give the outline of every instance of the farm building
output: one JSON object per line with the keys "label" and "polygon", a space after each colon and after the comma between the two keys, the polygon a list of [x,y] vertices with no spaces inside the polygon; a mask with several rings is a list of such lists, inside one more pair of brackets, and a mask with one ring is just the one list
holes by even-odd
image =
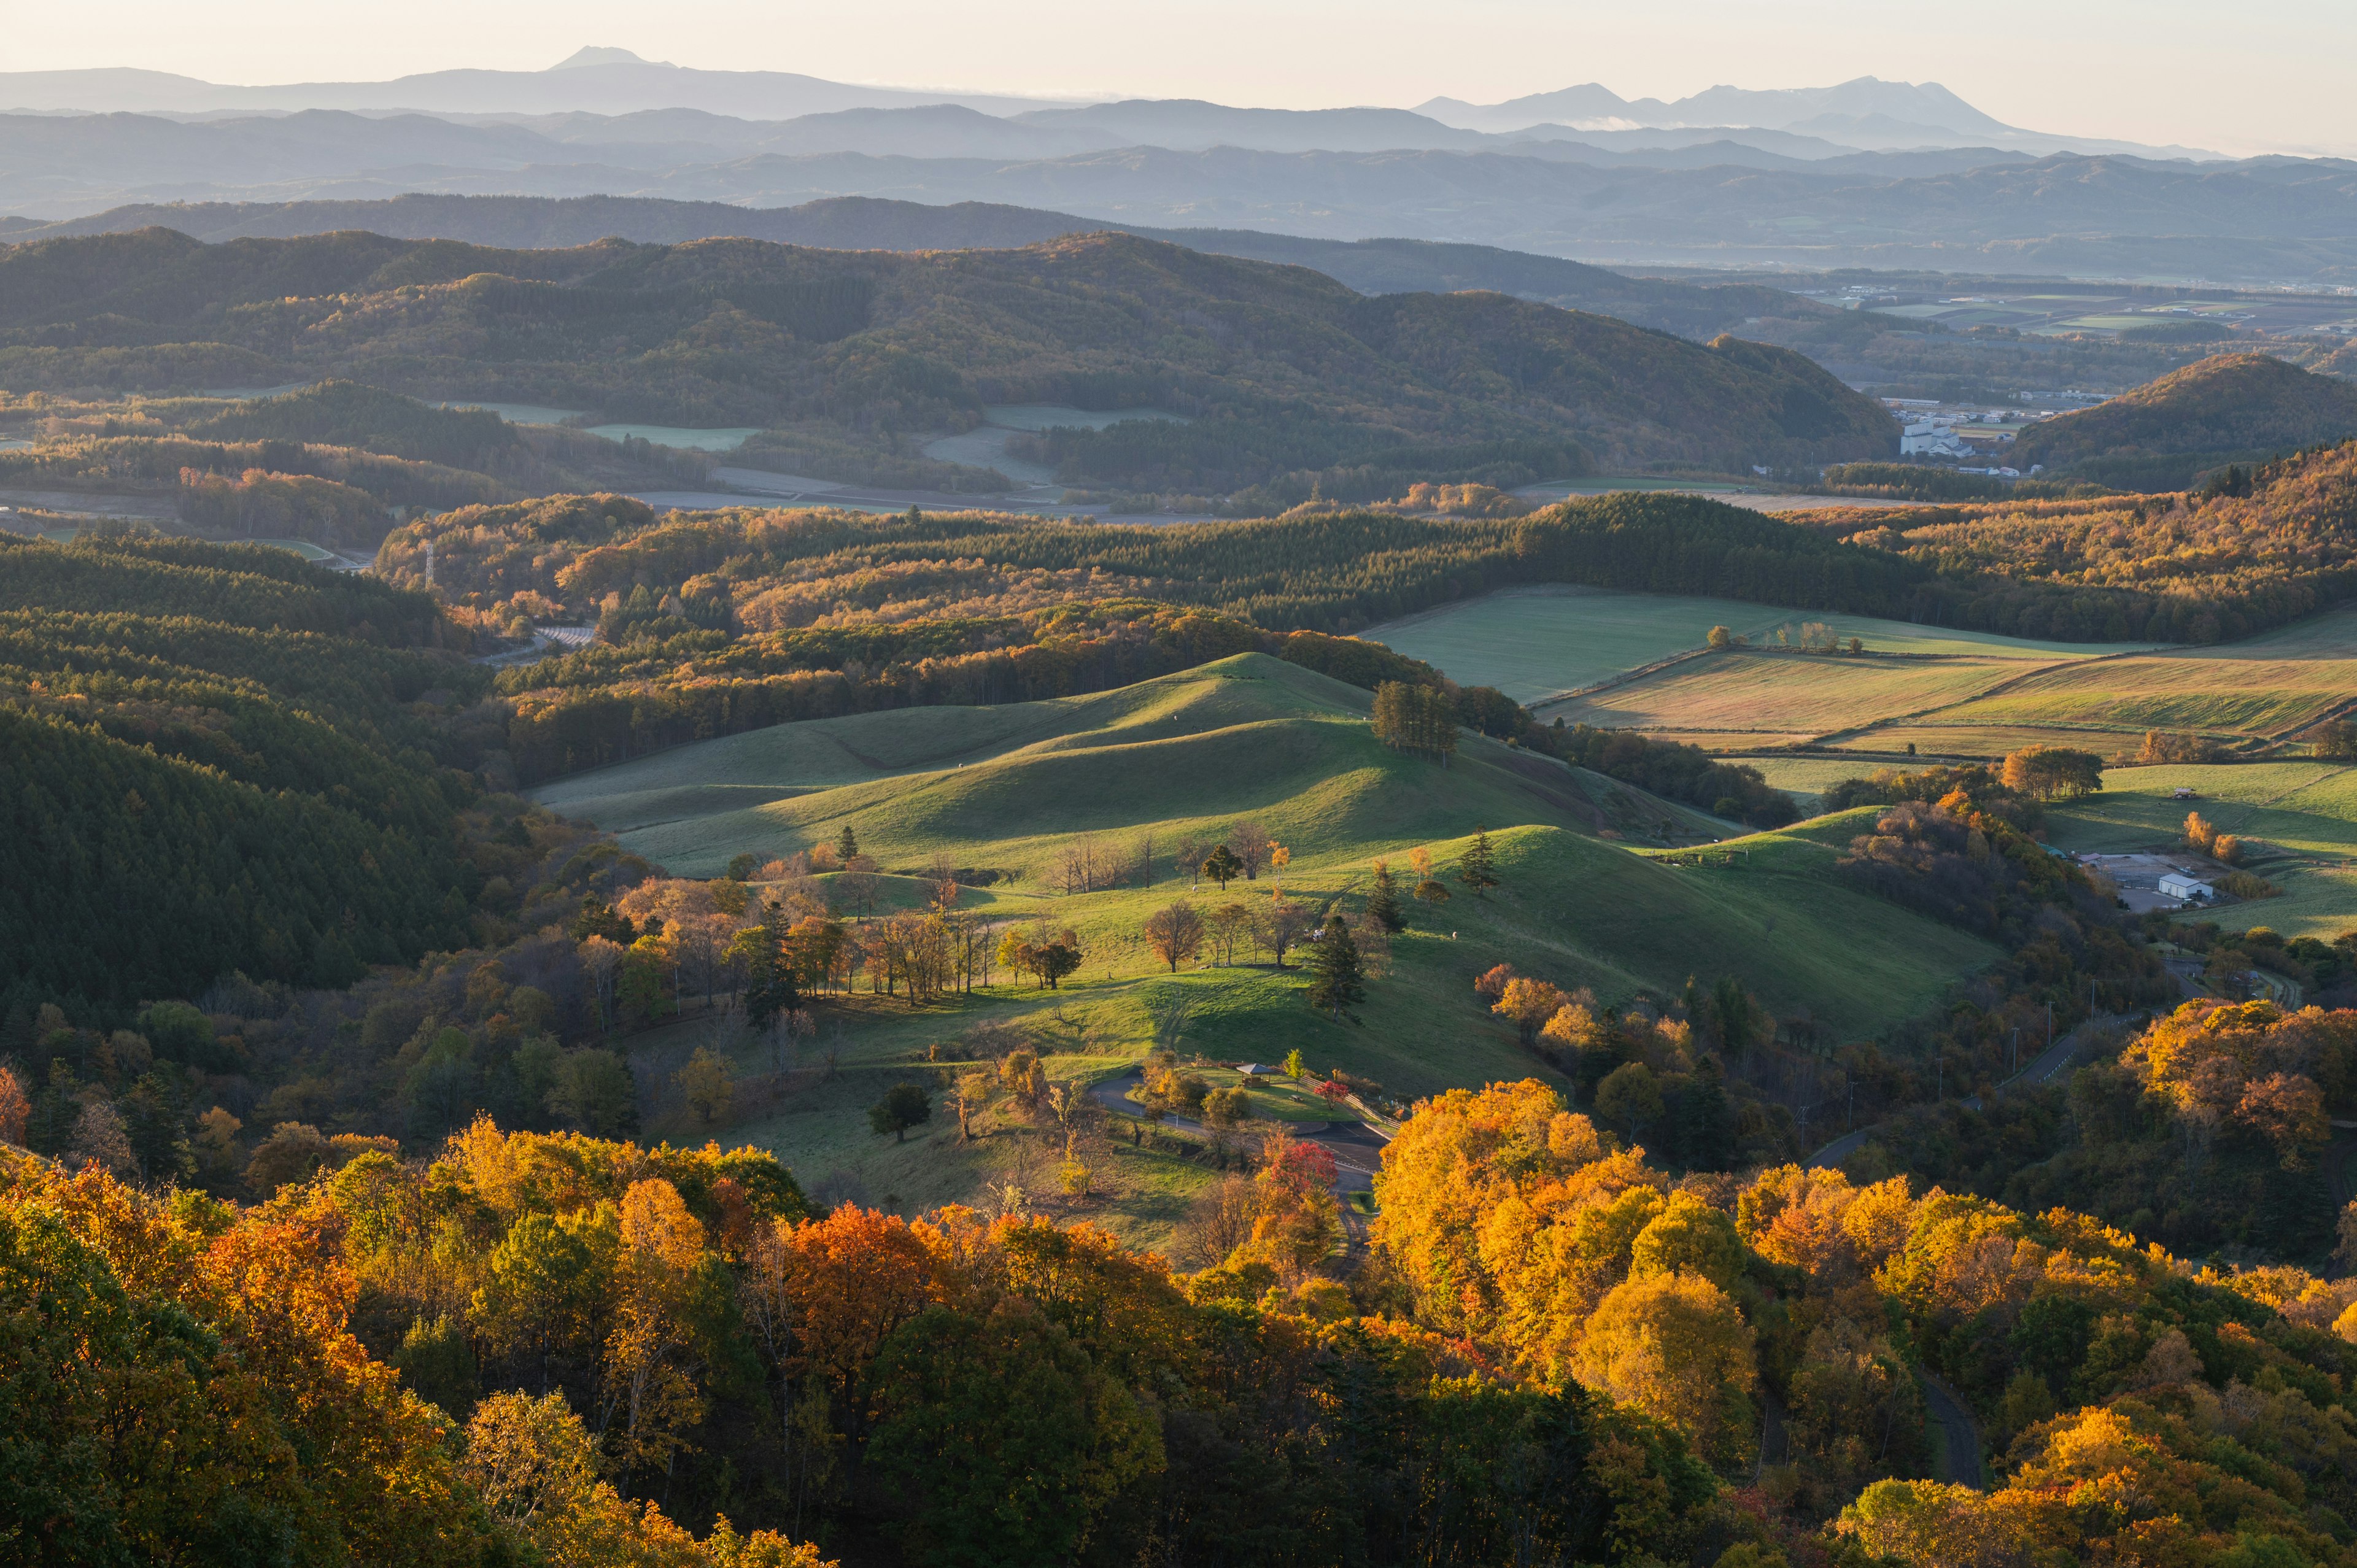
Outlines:
{"label": "farm building", "polygon": [[2207,899],[2215,896],[2212,885],[2182,873],[2172,872],[2160,877],[2158,883],[2159,891],[2165,895],[2181,899]]}

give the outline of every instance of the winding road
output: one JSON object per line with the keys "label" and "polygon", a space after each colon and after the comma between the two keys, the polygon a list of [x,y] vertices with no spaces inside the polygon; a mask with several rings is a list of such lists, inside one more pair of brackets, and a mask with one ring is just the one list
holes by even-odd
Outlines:
{"label": "winding road", "polygon": [[[2125,1015],[2098,1014],[2083,1022],[2015,1074],[1992,1089],[1992,1097],[1999,1097],[2014,1087],[2041,1087],[2053,1081],[2070,1067],[2095,1032],[2125,1021]],[[1878,1122],[1836,1138],[1816,1152],[1804,1164],[1814,1169],[1838,1165],[1887,1125]],[[1979,1095],[1962,1101],[1968,1109],[1980,1110],[1984,1102]]]}
{"label": "winding road", "polygon": [[1925,1394],[1928,1423],[1936,1427],[1942,1438],[1937,1457],[1935,1480],[1985,1489],[1987,1480],[1979,1430],[1968,1408],[1943,1381],[1925,1370],[1918,1375]]}

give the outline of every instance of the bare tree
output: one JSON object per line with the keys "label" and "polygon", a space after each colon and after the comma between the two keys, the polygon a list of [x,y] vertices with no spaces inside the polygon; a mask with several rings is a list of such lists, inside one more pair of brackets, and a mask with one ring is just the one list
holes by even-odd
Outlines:
{"label": "bare tree", "polygon": [[624,950],[620,945],[604,937],[593,935],[585,940],[578,950],[580,961],[589,980],[601,1027],[610,1028],[614,1018],[613,1005],[619,970]]}
{"label": "bare tree", "polygon": [[1145,932],[1150,948],[1174,972],[1181,962],[1198,956],[1206,932],[1201,918],[1189,903],[1181,899],[1154,913],[1146,922]]}
{"label": "bare tree", "polygon": [[875,859],[864,854],[852,855],[835,878],[834,888],[844,905],[863,914],[873,912],[879,884]]}
{"label": "bare tree", "polygon": [[945,851],[937,851],[931,858],[928,874],[929,897],[933,908],[947,911],[955,906],[960,895],[960,887],[951,857]]}
{"label": "bare tree", "polygon": [[1140,831],[1133,841],[1129,856],[1131,875],[1141,886],[1152,886],[1155,881],[1156,842],[1151,829]]}
{"label": "bare tree", "polygon": [[1252,911],[1241,902],[1231,902],[1214,910],[1209,918],[1209,929],[1222,966],[1229,966],[1233,962],[1234,950],[1238,940],[1251,931],[1253,923]]}
{"label": "bare tree", "polygon": [[1286,955],[1309,932],[1317,929],[1318,924],[1316,911],[1308,906],[1295,903],[1279,897],[1271,900],[1269,906],[1261,911],[1254,921],[1254,933],[1261,945],[1270,950],[1278,968],[1286,968]]}
{"label": "bare tree", "polygon": [[1248,880],[1256,879],[1258,871],[1267,865],[1274,840],[1256,821],[1248,820],[1232,826],[1226,841],[1227,846],[1242,865]]}
{"label": "bare tree", "polygon": [[1251,1238],[1259,1208],[1260,1197],[1251,1178],[1232,1173],[1197,1198],[1178,1228],[1178,1240],[1189,1259],[1202,1267],[1215,1267]]}
{"label": "bare tree", "polygon": [[1178,870],[1189,877],[1190,888],[1199,886],[1202,862],[1211,846],[1189,835],[1180,841],[1175,853],[1174,859]]}

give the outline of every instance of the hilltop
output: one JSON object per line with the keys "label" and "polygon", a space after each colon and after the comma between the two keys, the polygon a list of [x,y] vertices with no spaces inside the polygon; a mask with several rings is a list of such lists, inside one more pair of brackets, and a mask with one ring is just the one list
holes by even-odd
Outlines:
{"label": "hilltop", "polygon": [[2012,450],[2015,466],[2078,467],[2101,478],[2104,468],[2132,464],[2182,483],[2198,468],[2357,436],[2357,382],[2310,372],[2263,353],[2234,353],[2207,358],[2104,403],[2040,422],[2022,433]]}
{"label": "hilltop", "polygon": [[[1073,480],[1222,494],[1296,473],[1387,489],[1401,471],[1426,478],[1577,474],[1588,461],[1793,464],[1880,454],[1892,440],[1882,411],[1796,353],[1724,338],[1702,346],[1608,318],[1486,293],[1366,296],[1306,268],[1219,257],[1118,233],[1070,237],[1011,251],[917,253],[823,252],[743,240],[521,252],[354,233],[217,245],[156,230],[16,246],[0,254],[0,374],[17,388],[166,388],[214,380],[279,381],[328,371],[420,397],[525,401],[673,425],[761,427],[834,447],[896,453],[920,434],[972,427],[990,403],[1047,403],[1173,416],[1056,435],[1041,456]],[[82,346],[102,318],[106,348]]]}

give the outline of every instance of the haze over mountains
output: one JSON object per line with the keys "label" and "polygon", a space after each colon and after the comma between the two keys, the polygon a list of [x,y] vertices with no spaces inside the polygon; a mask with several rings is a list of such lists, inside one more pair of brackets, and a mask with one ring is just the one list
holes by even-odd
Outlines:
{"label": "haze over mountains", "polygon": [[1133,230],[1245,230],[1338,241],[1393,238],[1480,244],[1618,264],[1857,266],[2262,282],[2332,282],[2357,275],[2357,165],[2339,160],[2248,159],[2046,134],[2001,124],[1941,86],[1861,79],[1830,87],[1765,91],[1720,87],[1679,101],[1627,100],[1595,83],[1488,105],[1437,97],[1417,107],[1273,111],[1189,100],[1065,102],[845,84],[786,73],[694,70],[593,48],[546,71],[449,70],[381,81],[233,88],[162,73],[118,70],[0,73],[0,208],[10,239],[129,207],[148,223],[159,203],[362,202],[410,195],[617,197],[777,209],[844,197],[1020,207]]}

